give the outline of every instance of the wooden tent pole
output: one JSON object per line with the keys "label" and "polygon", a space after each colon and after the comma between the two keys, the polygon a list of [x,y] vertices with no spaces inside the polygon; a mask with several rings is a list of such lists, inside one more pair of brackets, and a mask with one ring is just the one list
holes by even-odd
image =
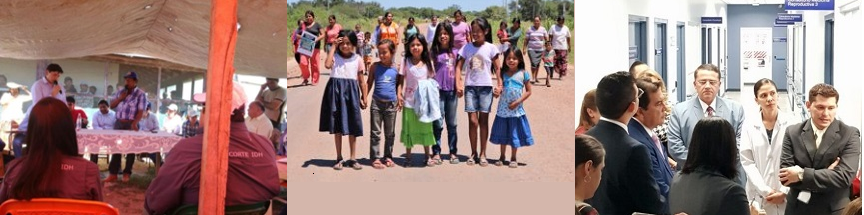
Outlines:
{"label": "wooden tent pole", "polygon": [[211,83],[206,86],[207,100],[205,115],[207,119],[205,123],[199,198],[199,214],[224,215],[228,161],[228,150],[230,126],[231,100],[234,70],[233,66],[237,33],[237,0],[211,0],[210,42],[207,80]]}

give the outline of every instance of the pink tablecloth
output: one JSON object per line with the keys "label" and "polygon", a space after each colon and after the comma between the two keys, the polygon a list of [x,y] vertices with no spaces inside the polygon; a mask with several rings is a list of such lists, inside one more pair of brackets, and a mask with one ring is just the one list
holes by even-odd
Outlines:
{"label": "pink tablecloth", "polygon": [[100,152],[109,154],[114,153],[151,153],[158,152],[162,153],[170,151],[171,149],[182,137],[169,133],[161,131],[157,133],[137,131],[117,130],[78,130],[77,137],[80,154]]}

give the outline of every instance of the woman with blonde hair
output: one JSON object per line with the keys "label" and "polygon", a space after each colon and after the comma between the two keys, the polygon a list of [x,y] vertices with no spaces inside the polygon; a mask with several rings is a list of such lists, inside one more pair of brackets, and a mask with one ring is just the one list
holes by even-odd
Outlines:
{"label": "woman with blonde hair", "polygon": [[575,132],[576,135],[584,134],[586,132],[595,125],[596,125],[600,118],[595,99],[596,95],[595,89],[590,89],[584,96],[580,110],[580,119],[579,124]]}

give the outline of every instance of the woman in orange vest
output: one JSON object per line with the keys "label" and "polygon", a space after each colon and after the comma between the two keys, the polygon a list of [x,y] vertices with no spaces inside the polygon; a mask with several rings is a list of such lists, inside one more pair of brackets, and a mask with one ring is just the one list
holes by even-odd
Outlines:
{"label": "woman in orange vest", "polygon": [[391,12],[386,12],[384,22],[379,26],[380,32],[379,37],[377,41],[381,41],[384,39],[389,39],[394,42],[397,48],[401,41],[399,37],[401,34],[399,31],[399,25],[393,21],[393,16]]}

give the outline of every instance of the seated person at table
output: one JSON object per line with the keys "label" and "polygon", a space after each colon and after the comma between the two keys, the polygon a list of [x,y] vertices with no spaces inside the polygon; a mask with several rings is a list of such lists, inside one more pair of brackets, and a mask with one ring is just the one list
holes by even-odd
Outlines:
{"label": "seated person at table", "polygon": [[76,101],[74,97],[72,96],[66,96],[66,101],[70,110],[73,119],[73,123],[77,123],[76,122],[80,116],[81,118],[81,128],[87,128],[88,120],[87,115],[82,109],[78,108],[76,108]]}
{"label": "seated person at table", "polygon": [[[235,84],[231,103],[232,109],[228,149],[228,164],[225,206],[250,204],[270,200],[278,194],[280,189],[280,183],[274,150],[268,139],[248,131],[244,118],[246,98],[245,94],[239,84]],[[199,196],[203,143],[204,135],[197,135],[193,137],[183,139],[176,144],[170,152],[170,159],[166,161],[148,188],[145,195],[145,211],[150,214],[166,214],[183,205],[198,205]]]}
{"label": "seated person at table", "polygon": [[158,120],[155,115],[152,114],[151,104],[147,104],[146,110],[143,114],[142,119],[139,123],[139,129],[142,131],[158,131],[159,129],[159,124]]}
{"label": "seated person at table", "polygon": [[5,179],[0,186],[0,203],[10,199],[29,200],[33,198],[62,198],[103,201],[100,179],[98,166],[78,156],[78,145],[73,121],[68,108],[64,102],[56,99],[43,99],[33,106],[29,119],[26,140],[29,144],[25,150],[22,158],[14,160],[8,167]]}
{"label": "seated person at table", "polygon": [[100,110],[93,114],[93,122],[92,128],[95,130],[114,130],[114,125],[116,120],[115,113],[109,110],[109,103],[105,100],[101,100],[98,104]]}

